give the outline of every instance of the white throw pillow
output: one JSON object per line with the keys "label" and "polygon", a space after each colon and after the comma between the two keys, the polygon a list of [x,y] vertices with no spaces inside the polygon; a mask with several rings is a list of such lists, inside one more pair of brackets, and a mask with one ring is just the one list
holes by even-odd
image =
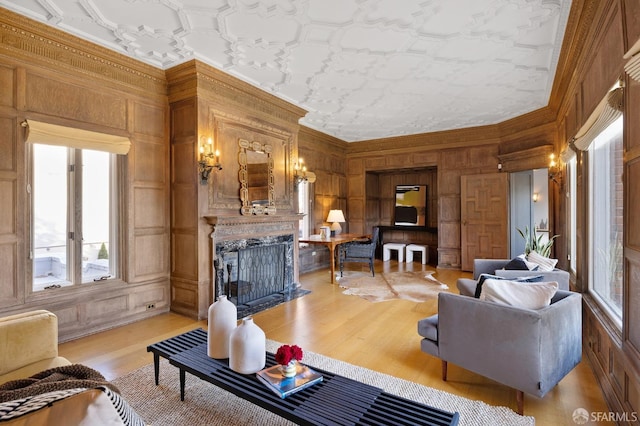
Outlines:
{"label": "white throw pillow", "polygon": [[530,271],[536,270],[536,268],[540,268],[538,264],[527,260],[525,253],[520,255],[518,255],[517,258],[520,258],[524,263]]}
{"label": "white throw pillow", "polygon": [[488,279],[484,281],[479,299],[511,306],[529,309],[540,309],[549,305],[558,288],[558,282],[521,282],[505,280]]}
{"label": "white throw pillow", "polygon": [[528,254],[527,259],[528,261],[539,265],[538,271],[553,271],[558,261],[557,259],[552,259],[545,257],[534,251],[532,251]]}

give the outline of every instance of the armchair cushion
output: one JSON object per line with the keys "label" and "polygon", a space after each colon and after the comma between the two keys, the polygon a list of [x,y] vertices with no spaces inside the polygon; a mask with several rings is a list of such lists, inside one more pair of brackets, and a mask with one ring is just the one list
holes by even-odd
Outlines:
{"label": "armchair cushion", "polygon": [[537,275],[517,277],[509,278],[496,275],[486,274],[481,274],[477,282],[474,295],[475,298],[480,298],[484,282],[489,279],[498,280],[508,280],[520,282],[543,282],[543,275]]}
{"label": "armchair cushion", "polygon": [[557,282],[526,282],[495,279],[487,279],[484,284],[480,297],[483,300],[526,309],[540,309],[549,305],[558,288]]}

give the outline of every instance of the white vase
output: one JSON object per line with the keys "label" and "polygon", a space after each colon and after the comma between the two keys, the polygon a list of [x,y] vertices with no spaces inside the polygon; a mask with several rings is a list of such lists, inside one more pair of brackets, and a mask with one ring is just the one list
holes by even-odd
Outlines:
{"label": "white vase", "polygon": [[236,329],[237,323],[237,308],[225,295],[221,295],[209,308],[208,313],[208,347],[207,352],[209,357],[217,359],[229,358],[229,340],[232,332]]}
{"label": "white vase", "polygon": [[243,319],[241,324],[232,332],[230,340],[229,362],[229,366],[232,370],[242,374],[250,374],[255,373],[263,369],[266,363],[266,338],[265,334],[261,328],[255,324],[252,317],[248,317]]}
{"label": "white vase", "polygon": [[282,373],[284,377],[290,378],[295,376],[297,371],[297,361],[295,360],[291,360],[286,366],[282,366]]}

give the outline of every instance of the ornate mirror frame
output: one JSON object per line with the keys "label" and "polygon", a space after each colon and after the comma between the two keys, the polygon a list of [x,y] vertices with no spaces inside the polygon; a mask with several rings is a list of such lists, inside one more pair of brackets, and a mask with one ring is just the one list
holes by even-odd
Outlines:
{"label": "ornate mirror frame", "polygon": [[[240,198],[242,203],[241,212],[242,215],[271,215],[276,213],[274,194],[274,176],[273,172],[274,166],[274,161],[272,155],[272,149],[271,145],[261,143],[256,141],[250,142],[244,139],[239,139],[239,155],[238,159],[239,163]],[[267,181],[268,191],[268,195],[267,204],[253,204],[249,196],[249,180],[247,155],[247,151],[265,154],[267,158],[268,182]]]}

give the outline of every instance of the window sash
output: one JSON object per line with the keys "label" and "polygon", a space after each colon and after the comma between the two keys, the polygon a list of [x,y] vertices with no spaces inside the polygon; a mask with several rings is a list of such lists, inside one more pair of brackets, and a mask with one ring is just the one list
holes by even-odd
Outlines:
{"label": "window sash", "polygon": [[[116,215],[118,202],[116,188],[117,177],[116,168],[116,156],[102,152],[49,146],[44,144],[33,144],[30,149],[33,164],[31,198],[31,227],[32,291],[38,291],[52,285],[56,287],[87,283],[117,277],[117,236]],[[54,248],[41,247],[49,238],[50,228],[66,228],[58,235],[63,241]],[[96,259],[103,241],[108,252],[108,259],[100,261]],[[57,161],[58,179],[53,180],[47,167]],[[59,204],[56,217],[48,218],[49,204]],[[42,252],[54,249],[51,256],[41,256]],[[57,160],[52,156],[52,152],[58,152]],[[51,180],[52,186],[46,186],[46,180]],[[97,238],[101,241],[87,241]],[[44,225],[48,219],[49,225]]]}
{"label": "window sash", "polygon": [[622,313],[622,259],[623,223],[621,219],[622,211],[622,201],[620,193],[622,162],[620,150],[622,149],[622,119],[615,122],[602,133],[595,138],[589,149],[589,196],[590,200],[589,239],[589,291],[614,321],[621,327]]}

